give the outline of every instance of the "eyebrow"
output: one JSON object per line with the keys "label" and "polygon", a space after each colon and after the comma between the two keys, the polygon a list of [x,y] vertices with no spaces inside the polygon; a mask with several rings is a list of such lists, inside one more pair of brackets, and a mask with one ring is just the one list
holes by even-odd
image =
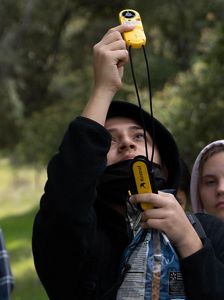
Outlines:
{"label": "eyebrow", "polygon": [[206,174],[202,176],[201,177],[201,181],[212,178],[216,178],[216,175],[208,173],[209,174]]}
{"label": "eyebrow", "polygon": [[204,175],[203,174],[202,178],[211,177],[216,177],[216,175],[211,173],[208,173]]}
{"label": "eyebrow", "polygon": [[[132,126],[128,127],[128,130],[143,130],[143,128],[139,125],[140,126],[136,125],[130,125]],[[110,132],[115,132],[119,131],[119,128],[112,128],[114,127],[106,129]]]}

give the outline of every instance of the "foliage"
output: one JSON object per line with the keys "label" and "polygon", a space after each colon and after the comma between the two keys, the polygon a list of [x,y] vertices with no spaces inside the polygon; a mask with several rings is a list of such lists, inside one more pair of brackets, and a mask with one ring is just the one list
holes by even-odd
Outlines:
{"label": "foliage", "polygon": [[14,157],[14,163],[19,164],[27,162],[35,166],[46,165],[50,157],[58,150],[58,146],[60,145],[62,137],[68,125],[74,117],[73,109],[72,111],[70,107],[76,107],[76,111],[81,111],[82,106],[79,101],[74,101],[69,104],[67,100],[62,104],[57,105],[57,104],[47,107],[41,112],[37,112],[32,115],[26,122],[23,132],[23,137],[22,141],[18,145],[16,152],[17,154],[15,159]]}
{"label": "foliage", "polygon": [[223,133],[221,128],[224,128],[223,109],[224,111],[224,96],[223,77],[224,67],[223,54],[222,50],[224,46],[223,33],[224,26],[219,26],[214,42],[208,52],[202,60],[197,60],[189,71],[184,73],[179,74],[174,84],[169,84],[159,96],[161,101],[162,98],[167,100],[167,106],[162,108],[167,112],[160,116],[165,119],[167,124],[176,137],[181,150],[182,155],[189,164],[192,164],[197,153],[208,143],[216,139],[223,139]]}
{"label": "foliage", "polygon": [[23,105],[19,99],[18,100],[17,94],[15,90],[15,82],[11,80],[4,80],[1,85],[0,94],[1,101],[0,110],[1,127],[0,136],[0,143],[2,150],[6,147],[10,147],[14,145],[19,141],[20,135],[20,130],[22,125],[23,113]]}

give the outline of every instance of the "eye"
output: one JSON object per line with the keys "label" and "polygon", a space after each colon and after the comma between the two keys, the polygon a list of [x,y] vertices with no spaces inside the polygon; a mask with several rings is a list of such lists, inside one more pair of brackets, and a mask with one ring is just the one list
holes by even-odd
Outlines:
{"label": "eye", "polygon": [[216,179],[212,178],[207,178],[203,179],[202,183],[207,186],[211,186],[216,184]]}
{"label": "eye", "polygon": [[136,133],[134,137],[136,140],[141,140],[139,141],[144,140],[144,133]]}
{"label": "eye", "polygon": [[113,144],[117,143],[117,139],[114,135],[113,137],[112,135],[111,144]]}
{"label": "eye", "polygon": [[215,180],[210,180],[206,181],[206,184],[209,185],[215,184]]}

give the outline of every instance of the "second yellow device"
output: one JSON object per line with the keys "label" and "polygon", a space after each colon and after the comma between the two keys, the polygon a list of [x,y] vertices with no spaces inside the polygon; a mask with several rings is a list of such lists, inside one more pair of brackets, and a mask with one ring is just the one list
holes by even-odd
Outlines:
{"label": "second yellow device", "polygon": [[119,14],[119,20],[120,24],[125,24],[125,23],[136,26],[133,30],[126,32],[123,33],[123,37],[128,47],[130,46],[134,48],[139,48],[146,44],[146,38],[141,20],[140,14],[136,11],[131,9],[124,9],[126,10],[122,10]]}
{"label": "second yellow device", "polygon": [[[131,194],[155,193],[157,193],[157,190],[155,186],[154,178],[151,172],[150,171],[149,163],[146,157],[139,155],[134,158],[131,164],[131,177],[132,181]],[[153,205],[149,203],[141,203],[140,206],[141,210],[145,210],[153,208]]]}

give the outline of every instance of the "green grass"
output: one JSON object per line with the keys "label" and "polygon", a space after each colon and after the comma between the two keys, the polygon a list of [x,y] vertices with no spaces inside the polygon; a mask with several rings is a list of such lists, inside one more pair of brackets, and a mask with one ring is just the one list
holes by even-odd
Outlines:
{"label": "green grass", "polygon": [[18,168],[12,167],[7,159],[0,159],[0,204],[1,208],[0,213],[0,226],[3,230],[6,246],[10,257],[10,261],[13,275],[15,279],[15,286],[11,300],[47,300],[48,298],[36,274],[33,262],[31,247],[32,227],[35,214],[38,210],[39,200],[43,191],[44,185],[46,178],[45,170],[38,171],[28,167]]}

